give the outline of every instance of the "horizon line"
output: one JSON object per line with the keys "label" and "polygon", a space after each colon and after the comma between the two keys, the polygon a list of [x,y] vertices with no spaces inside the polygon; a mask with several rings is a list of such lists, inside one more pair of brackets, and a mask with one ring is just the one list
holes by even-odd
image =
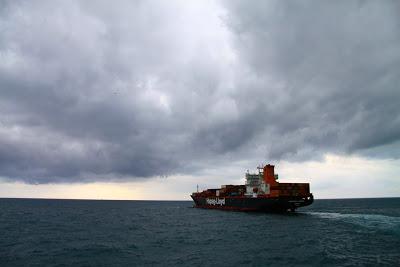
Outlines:
{"label": "horizon line", "polygon": [[[191,202],[194,200],[189,200],[179,199],[175,200],[171,199],[172,200],[164,199],[105,199],[99,198],[95,199],[85,198],[51,198],[31,197],[0,197],[0,200],[7,199],[33,200],[65,200],[86,201],[155,201],[163,202],[174,201]],[[359,197],[331,198],[314,198],[314,200],[342,200],[361,199],[375,199],[396,198],[400,198],[400,196],[386,196],[384,197]]]}

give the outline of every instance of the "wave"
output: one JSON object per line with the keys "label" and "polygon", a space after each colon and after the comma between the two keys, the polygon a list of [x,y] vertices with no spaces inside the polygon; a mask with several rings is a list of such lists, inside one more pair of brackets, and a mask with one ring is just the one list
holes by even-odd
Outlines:
{"label": "wave", "polygon": [[320,218],[333,220],[340,221],[347,223],[355,224],[360,226],[372,229],[382,230],[389,231],[393,231],[400,235],[400,217],[396,217],[377,214],[352,214],[329,212],[304,212],[304,214],[308,214],[314,216],[316,216]]}

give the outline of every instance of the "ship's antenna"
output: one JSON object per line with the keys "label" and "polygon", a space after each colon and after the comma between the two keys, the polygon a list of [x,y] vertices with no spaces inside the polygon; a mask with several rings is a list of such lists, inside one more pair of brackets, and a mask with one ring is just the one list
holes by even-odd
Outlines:
{"label": "ship's antenna", "polygon": [[199,192],[199,187],[197,183],[197,192]]}

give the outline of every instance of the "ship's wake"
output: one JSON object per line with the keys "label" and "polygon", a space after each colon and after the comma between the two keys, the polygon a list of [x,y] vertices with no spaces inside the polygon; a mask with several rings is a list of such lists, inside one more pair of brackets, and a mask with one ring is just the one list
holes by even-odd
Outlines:
{"label": "ship's wake", "polygon": [[364,227],[371,229],[381,230],[394,232],[400,235],[400,217],[396,217],[376,214],[352,214],[329,212],[305,212],[302,214],[307,214],[313,216],[319,217],[320,218],[354,224],[359,226]]}

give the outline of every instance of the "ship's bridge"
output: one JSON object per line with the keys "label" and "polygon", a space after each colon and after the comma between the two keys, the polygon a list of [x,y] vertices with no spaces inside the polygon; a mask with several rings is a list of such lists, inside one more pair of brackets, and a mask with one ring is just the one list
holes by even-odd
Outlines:
{"label": "ship's bridge", "polygon": [[[258,173],[254,174],[249,173],[249,171],[247,171],[245,179],[246,179],[245,186],[246,184],[246,195],[252,195],[254,196],[258,194],[269,194],[270,192],[270,183],[269,183],[265,180],[264,169],[263,167],[258,167]],[[274,182],[278,179],[278,175],[273,173],[273,171],[268,173],[268,174],[272,175],[273,178],[272,178]],[[268,165],[264,168],[268,167],[269,168],[273,168],[273,166],[272,165]]]}
{"label": "ship's bridge", "polygon": [[256,187],[260,185],[262,180],[263,179],[261,174],[254,174],[246,173],[246,186],[249,186]]}

